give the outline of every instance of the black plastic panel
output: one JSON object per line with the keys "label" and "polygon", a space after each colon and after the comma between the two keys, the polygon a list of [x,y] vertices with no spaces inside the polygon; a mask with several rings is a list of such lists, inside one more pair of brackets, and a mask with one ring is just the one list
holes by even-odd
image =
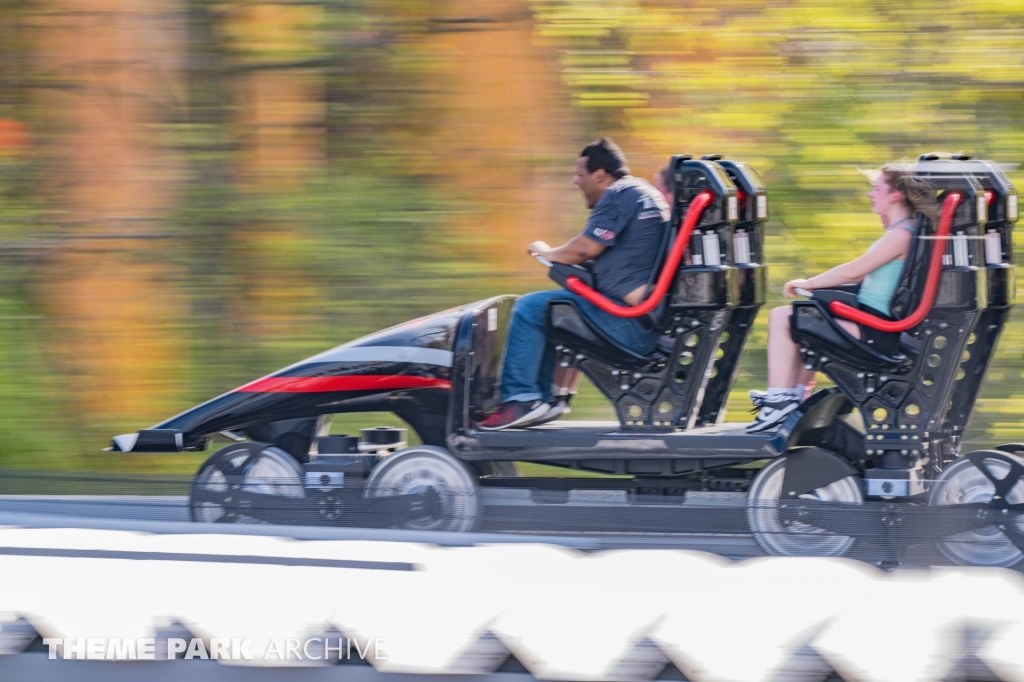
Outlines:
{"label": "black plastic panel", "polygon": [[682,269],[677,276],[675,291],[671,299],[671,306],[685,308],[708,308],[721,309],[738,305],[740,299],[738,282],[736,269],[723,266],[696,266]]}
{"label": "black plastic panel", "polygon": [[744,424],[723,424],[671,433],[620,431],[616,422],[562,422],[534,428],[491,432],[476,432],[449,438],[449,447],[460,458],[468,460],[517,460],[528,461],[623,460],[628,458],[631,462],[666,460],[658,465],[629,464],[651,469],[645,473],[655,474],[655,469],[671,474],[671,459],[735,459],[750,460],[776,457],[782,449],[773,442],[776,434],[746,434]]}

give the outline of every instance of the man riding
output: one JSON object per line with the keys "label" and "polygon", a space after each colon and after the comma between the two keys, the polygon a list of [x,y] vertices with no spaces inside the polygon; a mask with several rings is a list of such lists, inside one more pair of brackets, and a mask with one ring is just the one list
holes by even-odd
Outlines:
{"label": "man riding", "polygon": [[[658,262],[664,233],[669,227],[670,208],[661,193],[643,179],[631,176],[623,152],[610,138],[604,137],[584,148],[576,162],[573,183],[581,192],[591,214],[582,233],[555,249],[540,240],[526,247],[529,255],[542,257],[553,263],[576,265],[591,261],[598,291],[618,304],[637,305],[644,300],[652,273]],[[587,320],[619,343],[645,355],[653,350],[659,337],[639,318],[620,318],[603,311],[576,294],[562,289],[527,294],[518,299],[513,308],[501,377],[499,409],[480,424],[480,429],[493,430],[534,425],[547,421],[561,412],[553,403],[551,386],[556,354],[554,346],[544,335],[547,305],[550,300],[573,300]]]}

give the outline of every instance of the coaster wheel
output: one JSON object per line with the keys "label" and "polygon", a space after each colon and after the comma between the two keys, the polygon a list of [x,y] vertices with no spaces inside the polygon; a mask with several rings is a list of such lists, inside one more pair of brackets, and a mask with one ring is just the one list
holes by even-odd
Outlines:
{"label": "coaster wheel", "polygon": [[304,498],[303,469],[294,458],[279,448],[260,443],[251,442],[229,445],[214,453],[203,463],[192,482],[189,505],[190,517],[194,522],[215,523],[268,523],[292,520],[301,509],[289,500]]}
{"label": "coaster wheel", "polygon": [[[854,543],[855,538],[838,534],[795,520],[784,520],[780,515],[780,505],[787,457],[782,456],[773,460],[761,470],[752,483],[747,500],[747,517],[749,528],[760,547],[768,554],[782,556],[840,556],[846,553]],[[862,504],[863,498],[859,482],[854,476],[849,476],[800,496],[797,500],[788,500],[787,504],[797,503],[801,500],[855,504]]]}
{"label": "coaster wheel", "polygon": [[366,485],[366,497],[372,498],[402,495],[425,494],[434,496],[436,504],[424,505],[424,515],[402,521],[397,525],[407,529],[464,532],[473,530],[478,523],[481,507],[477,476],[463,463],[443,448],[432,446],[415,446],[385,457],[371,472]]}
{"label": "coaster wheel", "polygon": [[[932,506],[968,504],[992,505],[995,495],[1000,496],[991,510],[998,514],[999,508],[1009,511],[1012,505],[1024,505],[1024,485],[1018,484],[1024,471],[1024,458],[1005,451],[976,451],[963,456],[945,467],[934,483],[929,493],[928,503]],[[974,530],[958,533],[936,543],[941,552],[952,561],[960,565],[1000,567],[1012,567],[1024,560],[1024,554],[1017,546],[1024,543],[1024,523],[1019,515],[999,514],[999,522]]]}

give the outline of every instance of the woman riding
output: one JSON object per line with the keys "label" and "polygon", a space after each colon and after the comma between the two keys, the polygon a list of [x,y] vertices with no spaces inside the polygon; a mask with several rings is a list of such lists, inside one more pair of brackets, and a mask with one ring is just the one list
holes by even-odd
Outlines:
{"label": "woman riding", "polygon": [[[890,319],[889,305],[901,274],[904,260],[916,235],[917,214],[921,213],[934,221],[938,218],[938,209],[934,189],[924,180],[913,175],[909,164],[895,163],[884,166],[879,173],[869,194],[872,212],[880,216],[885,233],[861,256],[808,279],[797,279],[784,283],[783,294],[788,298],[796,297],[798,290],[833,288],[849,284],[861,284],[857,298],[858,307],[875,315]],[[790,328],[791,305],[772,309],[769,318],[768,349],[768,391],[751,391],[751,399],[759,410],[755,421],[748,425],[747,431],[753,433],[774,430],[799,406],[814,378],[814,371],[803,368],[798,345],[791,337]],[[899,348],[899,333],[881,332],[838,317],[835,321],[853,337],[864,340],[882,353],[891,354]]]}

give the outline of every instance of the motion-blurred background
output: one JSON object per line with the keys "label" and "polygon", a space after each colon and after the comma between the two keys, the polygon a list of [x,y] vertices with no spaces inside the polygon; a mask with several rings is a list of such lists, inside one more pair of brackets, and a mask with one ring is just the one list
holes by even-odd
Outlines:
{"label": "motion-blurred background", "polygon": [[[1011,164],[1024,159],[1024,5],[1016,0],[846,0],[298,0],[268,3],[208,0],[0,0],[0,466],[191,473],[204,455],[115,456],[99,452],[111,435],[136,430],[286,364],[376,329],[485,296],[554,287],[522,247],[535,239],[562,242],[580,230],[587,213],[570,180],[575,156],[595,136],[610,134],[625,150],[635,174],[650,178],[674,153],[717,153],[752,162],[768,184],[772,306],[785,279],[812,273],[856,256],[876,238],[879,227],[865,200],[868,184],[856,170],[932,150],[963,151]],[[1024,439],[1024,322],[1018,312],[1006,330],[972,423],[971,447]],[[746,389],[764,386],[764,313],[729,404],[732,420],[746,420]],[[584,386],[574,416],[613,417],[595,390]]]}

